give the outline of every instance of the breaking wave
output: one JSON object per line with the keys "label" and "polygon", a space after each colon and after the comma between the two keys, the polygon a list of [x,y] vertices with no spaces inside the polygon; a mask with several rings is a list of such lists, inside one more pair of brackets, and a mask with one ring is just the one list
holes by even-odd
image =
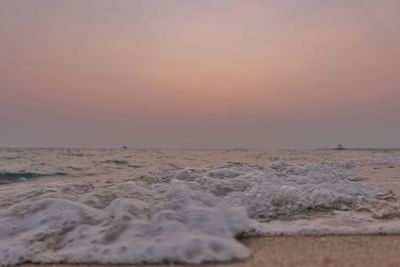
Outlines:
{"label": "breaking wave", "polygon": [[20,202],[0,211],[0,266],[6,266],[25,262],[48,263],[93,263],[116,264],[159,263],[165,262],[196,263],[245,259],[251,252],[237,240],[237,236],[346,234],[359,233],[400,233],[399,206],[386,199],[393,197],[391,192],[363,186],[358,182],[364,178],[355,176],[342,167],[328,164],[290,165],[280,162],[265,166],[248,165],[241,162],[203,168],[188,168],[145,175],[135,179],[114,180],[93,184],[64,184],[41,190],[40,198]]}

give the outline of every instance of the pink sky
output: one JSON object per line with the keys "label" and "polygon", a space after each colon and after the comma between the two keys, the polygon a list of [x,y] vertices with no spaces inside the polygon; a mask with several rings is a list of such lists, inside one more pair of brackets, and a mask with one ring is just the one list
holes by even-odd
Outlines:
{"label": "pink sky", "polygon": [[133,0],[129,1],[75,0],[43,1],[27,0],[1,0],[0,6],[0,146],[115,146],[128,145],[134,147],[201,147],[306,148],[335,146],[340,141],[350,146],[371,147],[400,147],[400,2],[394,0],[372,1],[328,1],[306,0],[302,1],[172,0]]}

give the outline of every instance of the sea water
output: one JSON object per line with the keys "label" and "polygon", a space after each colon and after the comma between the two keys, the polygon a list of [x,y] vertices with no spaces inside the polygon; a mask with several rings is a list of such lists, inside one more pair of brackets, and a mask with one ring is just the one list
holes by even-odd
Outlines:
{"label": "sea water", "polygon": [[108,149],[19,149],[0,149],[0,265],[4,266],[27,262],[44,263],[108,263],[123,264],[175,262],[196,264],[206,262],[244,259],[252,253],[237,239],[245,236],[353,234],[400,234],[400,208],[395,193],[382,183],[368,183],[368,178],[358,174],[353,170],[367,166],[389,166],[394,169],[400,166],[400,151],[262,150],[162,150]]}

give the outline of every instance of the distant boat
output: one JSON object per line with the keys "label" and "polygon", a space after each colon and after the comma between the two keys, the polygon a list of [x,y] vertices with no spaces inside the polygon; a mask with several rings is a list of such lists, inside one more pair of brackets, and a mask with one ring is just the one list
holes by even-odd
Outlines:
{"label": "distant boat", "polygon": [[127,146],[123,146],[122,149],[128,149],[128,147]]}
{"label": "distant boat", "polygon": [[336,150],[345,150],[344,146],[340,143],[339,143],[335,149]]}

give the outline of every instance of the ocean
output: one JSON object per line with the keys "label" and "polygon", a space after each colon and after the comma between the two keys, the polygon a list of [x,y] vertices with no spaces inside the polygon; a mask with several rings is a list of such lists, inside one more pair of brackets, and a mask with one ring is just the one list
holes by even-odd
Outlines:
{"label": "ocean", "polygon": [[38,149],[0,148],[0,266],[7,266],[26,262],[43,263],[101,263],[124,264],[177,262],[185,263],[221,262],[248,258],[251,252],[239,241],[243,238],[270,236],[380,234],[400,234],[400,205],[397,198],[400,186],[400,150],[257,150],[235,149],[228,150],[96,149]]}

